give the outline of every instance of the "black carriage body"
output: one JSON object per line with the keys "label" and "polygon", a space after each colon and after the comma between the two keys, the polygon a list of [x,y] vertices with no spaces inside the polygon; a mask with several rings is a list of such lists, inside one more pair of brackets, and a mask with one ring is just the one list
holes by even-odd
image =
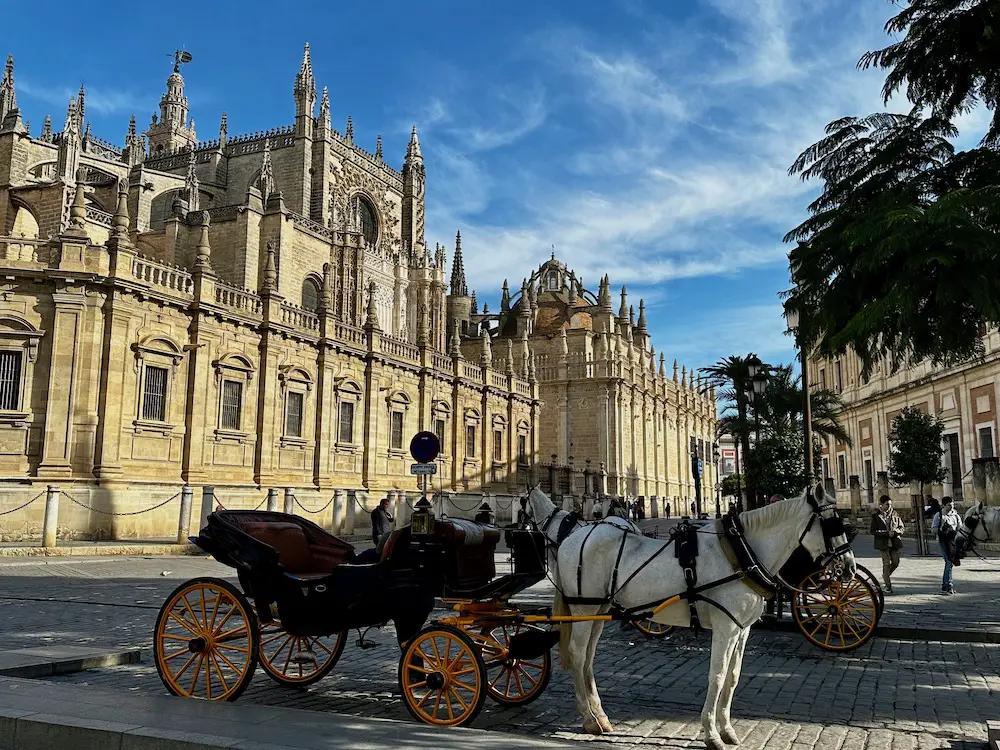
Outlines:
{"label": "black carriage body", "polygon": [[306,636],[328,635],[348,629],[370,627],[393,621],[401,642],[420,630],[433,608],[434,587],[417,575],[410,557],[407,528],[395,532],[392,542],[377,561],[368,562],[368,557],[355,554],[354,547],[307,520],[293,515],[264,511],[221,511],[212,514],[194,543],[221,562],[236,569],[245,594],[252,599],[263,623],[272,620],[271,605],[275,605],[282,628],[293,635]]}

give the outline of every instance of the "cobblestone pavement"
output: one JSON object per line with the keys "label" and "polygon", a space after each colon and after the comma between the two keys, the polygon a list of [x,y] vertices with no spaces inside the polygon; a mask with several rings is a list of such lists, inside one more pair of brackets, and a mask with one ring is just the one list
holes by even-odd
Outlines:
{"label": "cobblestone pavement", "polygon": [[[811,647],[801,635],[757,632],[751,638],[733,711],[744,748],[859,750],[960,749],[985,747],[985,720],[1000,717],[1000,645],[876,640],[850,654],[835,656]],[[616,726],[616,734],[594,739],[580,731],[568,675],[556,666],[548,691],[537,701],[521,708],[501,709],[489,701],[474,726],[558,737],[592,744],[594,748],[661,746],[671,748],[701,747],[699,714],[705,691],[711,639],[684,631],[658,642],[612,623],[606,630],[599,649],[596,672],[605,707]],[[0,641],[7,649],[51,643],[150,647],[153,624],[160,604],[179,582],[203,574],[230,578],[232,570],[205,558],[98,558],[0,564]],[[335,672],[313,687],[303,691],[279,687],[260,672],[240,701],[410,721],[396,688],[398,652],[391,628],[367,634],[380,645],[368,651],[356,647],[354,633]],[[165,693],[149,660],[137,665],[79,673],[51,679],[64,684],[83,684],[144,694]],[[886,617],[909,596],[926,598],[924,616],[943,617],[949,608],[996,618],[996,603],[988,614],[960,582],[974,568],[971,564],[955,577],[960,595],[905,594],[888,600]],[[932,561],[905,560],[900,572],[911,571],[913,586],[929,587]],[[546,602],[550,592],[542,585],[523,594],[527,601]],[[897,585],[901,591],[909,584],[904,574]]]}

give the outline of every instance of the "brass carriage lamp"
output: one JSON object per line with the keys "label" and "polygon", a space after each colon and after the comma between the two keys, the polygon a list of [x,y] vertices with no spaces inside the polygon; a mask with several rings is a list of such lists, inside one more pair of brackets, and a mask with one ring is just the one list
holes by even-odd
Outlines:
{"label": "brass carriage lamp", "polygon": [[411,518],[411,534],[416,535],[429,535],[434,532],[435,522],[435,517],[431,509],[431,504],[426,497],[422,497],[415,505]]}

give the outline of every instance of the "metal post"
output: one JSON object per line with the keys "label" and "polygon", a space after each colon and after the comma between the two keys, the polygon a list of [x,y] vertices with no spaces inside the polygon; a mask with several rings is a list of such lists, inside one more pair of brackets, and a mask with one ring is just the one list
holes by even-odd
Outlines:
{"label": "metal post", "polygon": [[57,543],[58,510],[60,490],[54,486],[47,487],[43,526],[43,547],[50,548],[56,547]]}
{"label": "metal post", "polygon": [[188,543],[188,539],[190,532],[192,510],[193,492],[193,488],[186,484],[182,487],[177,536],[176,543],[181,544]]}
{"label": "metal post", "polygon": [[200,517],[199,530],[207,525],[207,518],[214,510],[215,499],[213,486],[204,486],[202,493],[202,504]]}
{"label": "metal post", "polygon": [[294,496],[292,488],[286,488],[284,490],[284,499],[283,512],[286,514],[294,514]]}
{"label": "metal post", "polygon": [[266,507],[269,512],[277,512],[278,508],[278,493],[276,488],[269,488],[268,491]]}
{"label": "metal post", "polygon": [[800,344],[799,351],[801,366],[801,377],[803,393],[803,420],[805,469],[806,485],[807,489],[811,488],[813,477],[813,450],[811,416],[811,403],[807,361],[805,351]]}

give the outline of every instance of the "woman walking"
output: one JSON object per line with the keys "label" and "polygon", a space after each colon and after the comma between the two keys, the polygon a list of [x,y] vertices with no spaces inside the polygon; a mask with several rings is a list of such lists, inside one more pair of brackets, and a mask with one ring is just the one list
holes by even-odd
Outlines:
{"label": "woman walking", "polygon": [[900,563],[900,550],[902,546],[901,537],[905,527],[899,515],[892,507],[891,498],[885,494],[879,498],[879,509],[872,517],[870,530],[874,538],[874,546],[881,554],[883,566],[884,590],[885,594],[893,594],[891,575],[898,567]]}
{"label": "woman walking", "polygon": [[942,584],[942,594],[951,595],[956,593],[953,584],[952,573],[954,554],[954,542],[958,530],[962,525],[962,519],[954,508],[952,498],[946,495],[941,501],[941,511],[933,518],[931,530],[932,534],[936,534],[945,563]]}

